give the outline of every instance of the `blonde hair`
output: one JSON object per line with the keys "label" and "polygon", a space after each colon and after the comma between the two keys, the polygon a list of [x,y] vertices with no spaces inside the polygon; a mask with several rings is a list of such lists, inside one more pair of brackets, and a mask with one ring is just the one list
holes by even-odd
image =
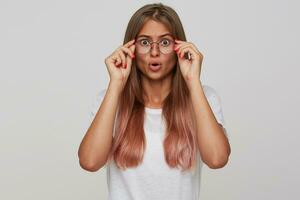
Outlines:
{"label": "blonde hair", "polygon": [[[166,163],[172,168],[180,166],[183,170],[190,169],[195,163],[196,149],[195,124],[190,99],[189,91],[180,71],[178,63],[176,63],[173,72],[171,91],[163,101],[162,114],[166,123],[166,131],[163,144]],[[142,162],[144,153],[146,146],[145,139],[144,126],[145,106],[143,96],[143,90],[141,84],[141,78],[140,73],[137,69],[135,60],[133,60],[131,71],[126,84],[122,92],[120,97],[115,130],[115,136],[114,136],[111,150],[108,156],[108,162],[113,158],[118,167],[124,169],[128,167],[136,167]],[[160,3],[155,3],[143,6],[134,13],[129,22],[125,33],[124,44],[136,37],[144,24],[150,19],[162,23],[168,27],[174,37],[180,40],[186,41],[184,30],[178,15],[173,9]]]}

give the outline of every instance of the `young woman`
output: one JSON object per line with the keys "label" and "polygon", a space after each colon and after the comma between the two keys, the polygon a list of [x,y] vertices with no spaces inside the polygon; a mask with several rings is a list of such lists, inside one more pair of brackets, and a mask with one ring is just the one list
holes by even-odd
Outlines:
{"label": "young woman", "polygon": [[136,11],[130,20],[125,34],[124,43],[104,60],[110,76],[108,88],[101,91],[98,97],[92,117],[92,122],[80,145],[78,153],[81,167],[89,171],[96,171],[106,165],[109,196],[109,200],[199,200],[201,170],[203,163],[213,169],[221,168],[227,163],[230,152],[230,148],[224,123],[219,96],[213,88],[201,84],[200,75],[203,56],[194,44],[186,41],[184,30],[178,15],[172,8],[160,3],[146,5]]}

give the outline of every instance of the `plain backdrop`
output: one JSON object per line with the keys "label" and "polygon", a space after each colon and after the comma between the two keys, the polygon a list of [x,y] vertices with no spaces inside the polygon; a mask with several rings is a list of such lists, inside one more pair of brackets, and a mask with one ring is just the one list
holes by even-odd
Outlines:
{"label": "plain backdrop", "polygon": [[[105,168],[93,173],[80,168],[77,154],[79,145],[89,124],[89,115],[97,93],[108,85],[109,77],[104,61],[122,42],[128,22],[133,13],[142,6],[156,1],[96,1],[56,0],[42,1],[0,0],[0,88],[1,92],[0,105],[0,152],[1,160],[0,183],[0,199],[24,199],[37,200],[70,199],[74,200],[89,199],[107,199],[106,173]],[[224,168],[213,170],[204,165],[201,182],[201,199],[244,200],[264,200],[299,199],[299,171],[300,167],[299,154],[299,100],[300,82],[298,78],[300,71],[299,53],[300,17],[299,1],[277,0],[226,0],[171,1],[160,1],[174,8],[180,17],[186,32],[187,40],[194,43],[204,56],[201,75],[202,83],[213,87],[221,97],[223,112],[230,138],[232,152],[228,163]]]}

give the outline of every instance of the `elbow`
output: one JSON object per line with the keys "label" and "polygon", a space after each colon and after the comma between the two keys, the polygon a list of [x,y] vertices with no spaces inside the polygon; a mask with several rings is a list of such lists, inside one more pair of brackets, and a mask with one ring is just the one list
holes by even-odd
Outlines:
{"label": "elbow", "polygon": [[79,164],[81,168],[87,171],[91,172],[95,172],[99,170],[106,162],[101,161],[96,161],[95,158],[91,158],[90,156],[87,156],[85,152],[83,152],[79,147],[78,154]]}
{"label": "elbow", "polygon": [[87,171],[91,172],[95,172],[99,170],[102,166],[103,165],[96,165],[92,163],[84,162],[80,160],[79,159],[79,164],[81,168]]}
{"label": "elbow", "polygon": [[210,159],[209,162],[206,162],[207,166],[212,169],[217,169],[225,167],[229,160],[229,157],[231,153],[231,148],[229,144],[229,142],[227,148],[226,153],[222,153],[221,155],[217,156],[213,159]]}
{"label": "elbow", "polygon": [[209,162],[206,162],[206,164],[209,168],[213,169],[217,169],[222,168],[228,163],[229,159],[228,155],[217,159],[214,159]]}
{"label": "elbow", "polygon": [[93,161],[95,160],[87,159],[83,158],[79,156],[79,164],[81,168],[87,171],[91,172],[95,172],[102,168],[105,164],[107,162],[101,162],[103,161],[97,162]]}

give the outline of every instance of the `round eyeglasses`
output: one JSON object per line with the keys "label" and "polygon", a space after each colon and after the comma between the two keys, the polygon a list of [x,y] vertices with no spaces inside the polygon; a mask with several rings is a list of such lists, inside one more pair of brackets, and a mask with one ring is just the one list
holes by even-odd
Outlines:
{"label": "round eyeglasses", "polygon": [[151,48],[153,43],[157,43],[159,47],[160,52],[164,54],[168,54],[172,52],[174,47],[174,40],[169,39],[165,38],[163,38],[156,42],[150,40],[150,39],[143,38],[141,39],[137,39],[136,44],[136,49],[137,53],[141,54],[145,54],[149,52]]}

